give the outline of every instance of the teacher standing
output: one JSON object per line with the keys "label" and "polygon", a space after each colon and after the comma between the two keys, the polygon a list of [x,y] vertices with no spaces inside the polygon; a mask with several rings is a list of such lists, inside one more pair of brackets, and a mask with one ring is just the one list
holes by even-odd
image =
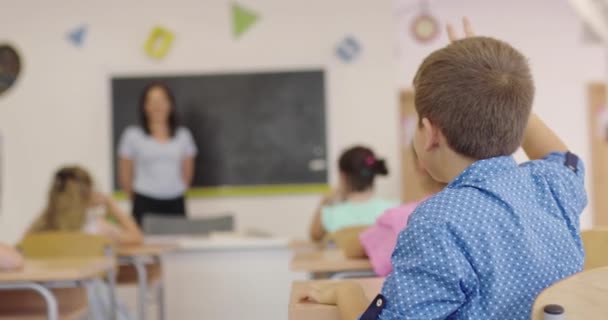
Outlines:
{"label": "teacher standing", "polygon": [[168,86],[158,81],[147,85],[141,94],[139,103],[140,125],[128,127],[122,134],[119,145],[119,178],[121,187],[133,200],[132,212],[137,223],[141,225],[145,214],[186,216],[185,201],[185,193],[192,181],[194,170],[194,159],[197,149],[190,132],[187,128],[179,126],[177,122],[175,100],[173,94]]}

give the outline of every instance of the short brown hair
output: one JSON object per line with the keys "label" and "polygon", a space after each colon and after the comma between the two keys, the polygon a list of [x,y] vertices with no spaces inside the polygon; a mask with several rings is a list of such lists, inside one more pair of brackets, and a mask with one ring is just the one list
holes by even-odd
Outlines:
{"label": "short brown hair", "polygon": [[420,119],[426,118],[441,130],[451,148],[460,154],[476,159],[482,159],[513,154],[521,144],[533,102],[534,86],[527,60],[522,54],[505,42],[486,37],[472,37],[456,41],[428,56],[419,68],[414,80],[416,109]]}

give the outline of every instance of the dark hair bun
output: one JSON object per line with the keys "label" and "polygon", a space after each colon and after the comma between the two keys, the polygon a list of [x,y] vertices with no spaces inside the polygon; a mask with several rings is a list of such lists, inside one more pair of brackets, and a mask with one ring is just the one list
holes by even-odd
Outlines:
{"label": "dark hair bun", "polygon": [[349,189],[353,191],[363,191],[373,187],[375,177],[380,175],[384,176],[388,174],[388,171],[386,163],[383,159],[378,159],[371,149],[361,146],[354,146],[344,151],[340,158],[338,163],[341,173],[346,176]]}
{"label": "dark hair bun", "polygon": [[375,174],[377,175],[384,176],[388,175],[389,172],[386,164],[385,160],[381,159],[376,159],[373,169]]}

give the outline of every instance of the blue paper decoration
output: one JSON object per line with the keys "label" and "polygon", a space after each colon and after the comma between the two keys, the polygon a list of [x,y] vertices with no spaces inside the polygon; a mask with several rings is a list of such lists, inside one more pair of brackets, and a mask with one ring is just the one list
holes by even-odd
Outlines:
{"label": "blue paper decoration", "polygon": [[68,33],[68,40],[74,45],[77,47],[82,47],[84,43],[85,38],[87,31],[87,27],[86,25],[82,25]]}
{"label": "blue paper decoration", "polygon": [[338,58],[344,62],[349,63],[355,60],[361,53],[362,47],[355,37],[351,36],[347,36],[340,42],[338,44],[336,48],[336,54]]}

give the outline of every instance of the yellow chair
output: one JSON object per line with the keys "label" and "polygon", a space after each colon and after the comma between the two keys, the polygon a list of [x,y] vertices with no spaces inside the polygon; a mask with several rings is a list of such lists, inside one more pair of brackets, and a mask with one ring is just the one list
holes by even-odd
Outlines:
{"label": "yellow chair", "polygon": [[81,257],[101,257],[109,255],[113,255],[113,245],[110,239],[105,237],[92,235],[76,232],[43,232],[27,235],[18,246],[22,253],[27,258],[35,258],[39,259],[58,258]]}
{"label": "yellow chair", "polygon": [[[74,232],[43,232],[27,235],[18,246],[26,259],[48,259],[78,257],[96,257],[113,255],[113,247],[111,241],[103,237]],[[25,290],[13,290],[9,291],[0,291],[0,320],[31,320],[46,319],[46,303],[39,294]],[[74,287],[72,288],[56,288],[51,290],[57,299],[61,319],[76,320],[86,318],[88,311],[88,301],[86,289],[82,287]],[[110,278],[115,279],[113,273]]]}
{"label": "yellow chair", "polygon": [[608,303],[606,303],[606,297],[608,297],[608,267],[602,267],[584,271],[567,278],[554,284],[539,294],[535,301],[532,312],[532,320],[543,320],[543,310],[545,306],[553,304],[563,307],[566,319],[603,320],[608,319]]}
{"label": "yellow chair", "polygon": [[586,230],[581,232],[585,253],[585,259],[584,270],[594,269],[595,268],[608,266],[608,229],[602,228],[604,229],[594,229]]}

